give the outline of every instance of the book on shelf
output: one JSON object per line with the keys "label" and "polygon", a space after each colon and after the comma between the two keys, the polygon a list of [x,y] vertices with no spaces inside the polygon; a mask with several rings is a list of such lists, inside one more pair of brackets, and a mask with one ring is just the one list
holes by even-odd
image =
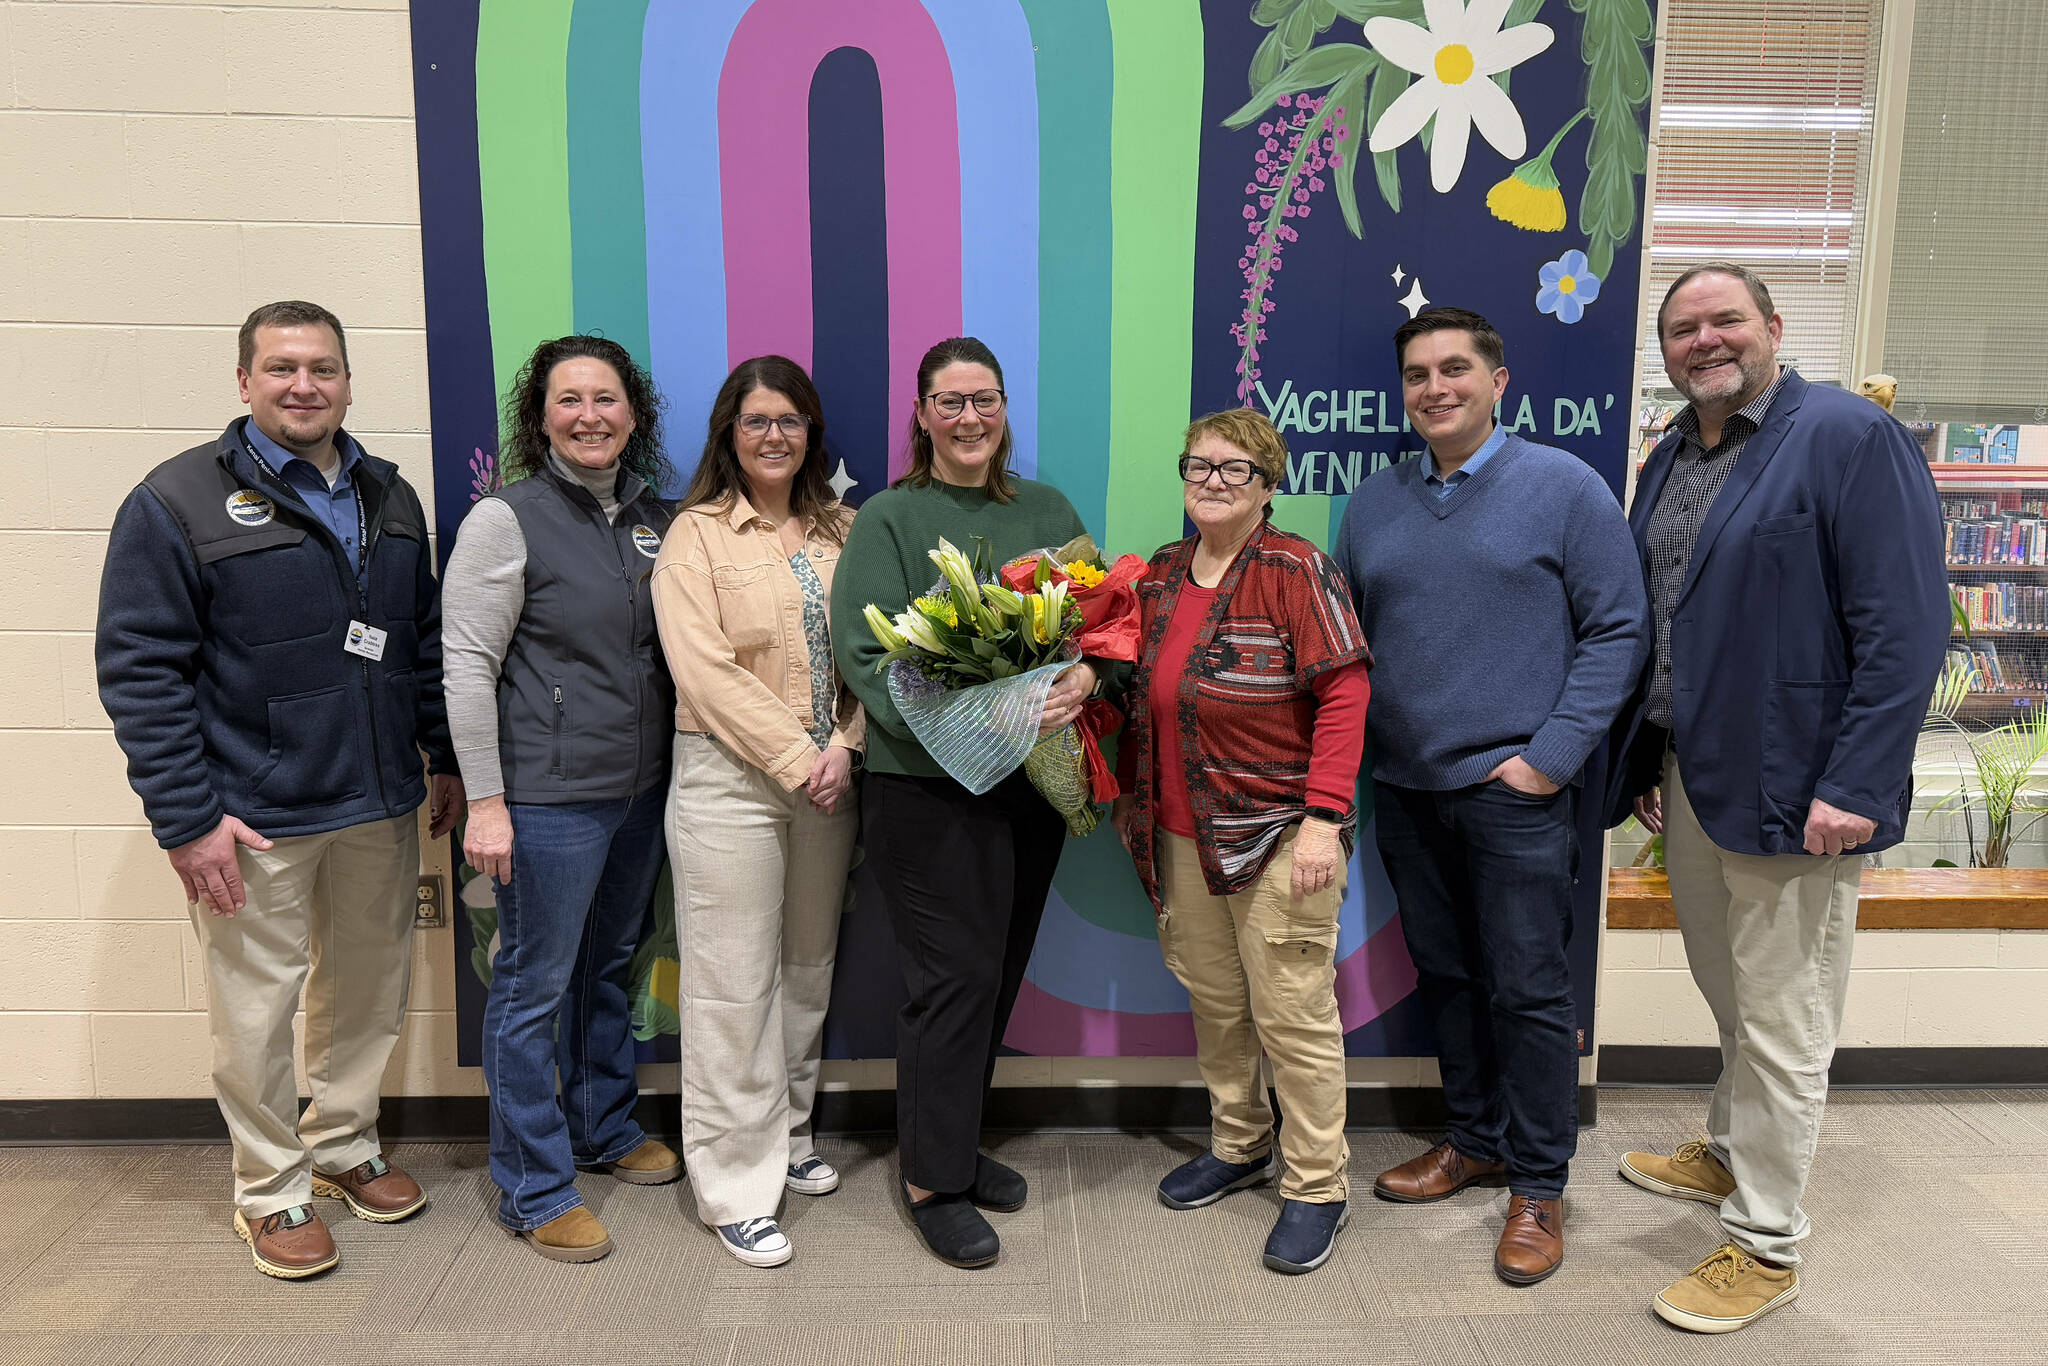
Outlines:
{"label": "book on shelf", "polygon": [[2048,631],[2048,584],[1996,582],[1955,584],[1953,588],[1971,631]]}

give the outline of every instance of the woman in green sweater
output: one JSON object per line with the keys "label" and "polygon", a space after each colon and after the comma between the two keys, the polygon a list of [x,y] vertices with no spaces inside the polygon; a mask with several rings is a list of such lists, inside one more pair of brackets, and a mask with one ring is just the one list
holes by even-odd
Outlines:
{"label": "woman in green sweater", "polygon": [[[974,338],[952,338],[935,345],[921,360],[906,475],[863,505],[844,548],[832,593],[832,641],[840,671],[869,716],[866,765],[861,794],[863,863],[855,875],[863,897],[879,899],[890,917],[908,997],[898,1019],[897,1107],[903,1196],[931,1252],[957,1267],[983,1266],[997,1259],[1000,1240],[976,1208],[1012,1211],[1024,1204],[1028,1184],[1020,1174],[977,1151],[983,1106],[998,1050],[1030,956],[1065,833],[1063,820],[1019,770],[979,797],[948,776],[911,734],[876,667],[884,652],[861,617],[868,603],[893,616],[939,577],[928,554],[943,537],[972,555],[979,540],[998,563],[1030,550],[1065,544],[1085,527],[1059,490],[1006,472],[1012,448],[999,362]],[[1098,681],[1095,667],[1083,661],[1061,676],[1046,700],[1041,735],[1073,722]]]}

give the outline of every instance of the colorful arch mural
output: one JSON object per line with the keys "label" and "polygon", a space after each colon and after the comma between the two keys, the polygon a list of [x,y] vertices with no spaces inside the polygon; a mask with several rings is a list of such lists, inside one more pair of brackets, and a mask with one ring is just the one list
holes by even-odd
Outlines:
{"label": "colorful arch mural", "polygon": [[[1003,360],[1021,471],[1062,487],[1105,546],[1144,553],[1184,533],[1174,455],[1188,417],[1249,399],[1275,414],[1296,453],[1275,520],[1326,544],[1357,477],[1412,452],[1385,338],[1422,298],[1479,307],[1502,327],[1515,376],[1502,421],[1578,451],[1620,489],[1633,361],[1635,234],[1651,30],[1648,0],[1260,0],[583,0],[414,0],[412,18],[440,543],[494,476],[497,401],[535,341],[574,330],[602,330],[648,360],[671,406],[672,457],[688,471],[709,399],[733,361],[778,350],[812,369],[832,420],[832,458],[856,503],[900,472],[916,359],[934,339],[963,332],[983,337]],[[1008,1044],[1033,1054],[1189,1053],[1186,998],[1160,963],[1149,909],[1113,837],[1070,843]],[[1441,24],[1492,22],[1503,50],[1542,47],[1492,75],[1532,134],[1559,133],[1537,159],[1473,137],[1448,190],[1424,145],[1367,151],[1366,141],[1396,99],[1443,96],[1374,47],[1366,19]],[[1427,1052],[1411,998],[1415,979],[1368,832],[1352,870],[1340,933],[1339,997],[1353,1053]],[[848,915],[829,1046],[842,1055],[889,1053],[893,979],[885,926],[856,907]],[[1495,207],[1500,179],[1580,196],[1578,223],[1538,230]],[[1557,303],[1569,246],[1582,282],[1567,331]],[[657,998],[662,950],[654,944],[642,973]],[[1580,935],[1590,989],[1591,933]]]}

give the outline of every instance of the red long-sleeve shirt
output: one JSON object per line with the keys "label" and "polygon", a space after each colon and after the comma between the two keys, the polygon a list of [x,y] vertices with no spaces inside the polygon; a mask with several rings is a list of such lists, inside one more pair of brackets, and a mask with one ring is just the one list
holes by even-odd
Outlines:
{"label": "red long-sleeve shirt", "polygon": [[[1194,814],[1183,779],[1181,740],[1173,710],[1195,639],[1210,610],[1217,590],[1200,587],[1190,579],[1184,581],[1158,650],[1146,697],[1154,739],[1153,787],[1155,825],[1184,838],[1197,838]],[[1364,750],[1370,683],[1366,660],[1359,660],[1317,675],[1310,684],[1318,702],[1309,750],[1307,804],[1346,812],[1352,806]],[[1133,750],[1127,745],[1120,754],[1120,786],[1128,792],[1133,787]]]}

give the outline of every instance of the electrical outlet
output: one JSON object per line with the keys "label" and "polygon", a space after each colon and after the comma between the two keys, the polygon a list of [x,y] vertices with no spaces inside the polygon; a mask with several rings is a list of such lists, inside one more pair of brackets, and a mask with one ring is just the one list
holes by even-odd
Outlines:
{"label": "electrical outlet", "polygon": [[415,923],[417,927],[439,928],[447,924],[443,891],[443,879],[438,875],[423,875],[419,878],[416,893]]}

